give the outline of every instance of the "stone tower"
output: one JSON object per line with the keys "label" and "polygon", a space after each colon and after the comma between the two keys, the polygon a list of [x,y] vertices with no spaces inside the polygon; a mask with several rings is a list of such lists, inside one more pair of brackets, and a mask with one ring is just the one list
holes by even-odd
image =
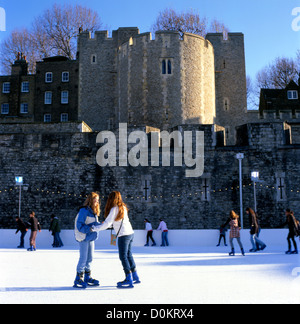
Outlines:
{"label": "stone tower", "polygon": [[227,144],[234,144],[236,135],[235,132],[235,126],[243,124],[246,120],[247,116],[247,102],[246,79],[245,57],[244,44],[244,35],[241,33],[228,33],[227,37],[220,33],[209,33],[206,37],[212,44],[214,48],[216,75],[216,115],[217,113],[216,123],[225,127],[226,133]]}
{"label": "stone tower", "polygon": [[81,32],[78,38],[78,52],[77,56],[79,63],[79,112],[78,110],[79,119],[85,121],[93,130],[98,131],[106,129],[110,129],[114,126],[112,122],[116,120],[115,110],[118,103],[117,92],[117,73],[118,69],[117,60],[117,53],[120,45],[139,32],[138,28],[121,28],[113,32],[112,38],[108,38],[108,31],[96,31],[94,37],[88,32]]}
{"label": "stone tower", "polygon": [[156,33],[154,41],[149,33],[136,35],[120,47],[118,59],[118,108],[118,121],[136,125],[147,125],[163,129],[183,124],[213,124],[215,120],[215,101],[214,56],[213,48],[210,42],[199,36],[185,33],[182,40],[178,32],[162,31]]}

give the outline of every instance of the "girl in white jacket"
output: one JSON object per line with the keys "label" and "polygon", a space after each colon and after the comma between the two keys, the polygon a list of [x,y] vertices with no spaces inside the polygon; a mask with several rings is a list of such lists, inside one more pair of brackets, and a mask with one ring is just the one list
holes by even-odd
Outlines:
{"label": "girl in white jacket", "polygon": [[92,227],[92,231],[100,231],[108,229],[112,226],[117,234],[118,239],[118,243],[119,257],[123,266],[126,278],[124,281],[116,283],[118,288],[134,288],[133,283],[140,283],[139,277],[138,277],[136,269],[136,265],[132,253],[132,246],[133,242],[134,234],[128,215],[128,209],[126,205],[122,200],[121,193],[117,191],[113,191],[109,196],[108,200],[106,204],[104,218],[105,216],[105,222],[101,225]]}

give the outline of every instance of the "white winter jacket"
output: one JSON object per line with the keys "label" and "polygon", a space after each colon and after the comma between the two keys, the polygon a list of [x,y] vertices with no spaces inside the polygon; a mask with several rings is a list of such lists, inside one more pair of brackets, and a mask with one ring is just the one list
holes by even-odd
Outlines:
{"label": "white winter jacket", "polygon": [[128,211],[126,207],[124,209],[124,217],[123,224],[122,224],[122,220],[118,221],[115,221],[119,211],[119,207],[113,207],[110,212],[103,224],[98,226],[93,226],[93,230],[99,232],[97,231],[102,231],[107,229],[113,226],[114,230],[117,235],[118,231],[119,233],[118,237],[135,234],[134,233],[128,215]]}

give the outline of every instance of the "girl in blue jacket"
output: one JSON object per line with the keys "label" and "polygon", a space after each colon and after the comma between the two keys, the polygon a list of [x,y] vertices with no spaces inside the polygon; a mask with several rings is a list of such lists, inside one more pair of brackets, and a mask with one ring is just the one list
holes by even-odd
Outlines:
{"label": "girl in blue jacket", "polygon": [[98,221],[98,217],[100,214],[100,205],[99,194],[92,192],[94,193],[89,194],[82,208],[80,208],[79,212],[75,220],[75,237],[79,244],[80,258],[77,267],[77,274],[74,283],[74,288],[87,288],[87,286],[99,286],[99,281],[91,278],[91,264],[93,260],[93,256],[94,252],[95,242],[98,238],[98,233],[95,232],[91,232],[91,226],[95,225],[99,225]]}

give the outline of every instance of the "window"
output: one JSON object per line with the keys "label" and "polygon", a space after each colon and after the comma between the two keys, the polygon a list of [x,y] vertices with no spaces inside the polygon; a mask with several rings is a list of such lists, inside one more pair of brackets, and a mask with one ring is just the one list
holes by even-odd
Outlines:
{"label": "window", "polygon": [[230,105],[229,99],[228,98],[224,98],[224,109],[225,111],[229,111]]}
{"label": "window", "polygon": [[69,92],[67,91],[62,91],[61,94],[61,104],[68,104],[68,100]]}
{"label": "window", "polygon": [[69,72],[62,72],[62,82],[69,82]]}
{"label": "window", "polygon": [[51,72],[47,72],[45,75],[45,82],[48,83],[52,83],[53,81],[53,73]]}
{"label": "window", "polygon": [[5,93],[10,93],[10,82],[4,82],[3,85],[2,92]]}
{"label": "window", "polygon": [[202,178],[201,195],[201,201],[205,201],[209,202],[211,200],[210,189],[210,177],[208,176],[204,176],[206,177]]}
{"label": "window", "polygon": [[51,114],[45,114],[44,117],[44,122],[46,123],[50,123],[52,119]]}
{"label": "window", "polygon": [[28,93],[29,91],[29,82],[27,81],[23,82],[22,83],[21,88],[21,92],[24,93]]}
{"label": "window", "polygon": [[45,92],[45,96],[44,103],[47,104],[52,104],[52,92]]}
{"label": "window", "polygon": [[289,101],[290,100],[294,100],[298,99],[298,91],[296,90],[289,90],[287,93]]}
{"label": "window", "polygon": [[28,112],[28,103],[21,103],[20,112],[20,113],[25,114],[29,113]]}
{"label": "window", "polygon": [[5,103],[1,105],[1,114],[9,114],[9,104],[7,103]]}
{"label": "window", "polygon": [[62,113],[61,116],[61,122],[68,122],[68,114],[66,113]]}
{"label": "window", "polygon": [[170,75],[172,74],[172,61],[169,59],[163,59],[162,62],[162,74],[165,75],[167,74]]}
{"label": "window", "polygon": [[95,54],[91,56],[91,64],[97,64],[97,57]]}

